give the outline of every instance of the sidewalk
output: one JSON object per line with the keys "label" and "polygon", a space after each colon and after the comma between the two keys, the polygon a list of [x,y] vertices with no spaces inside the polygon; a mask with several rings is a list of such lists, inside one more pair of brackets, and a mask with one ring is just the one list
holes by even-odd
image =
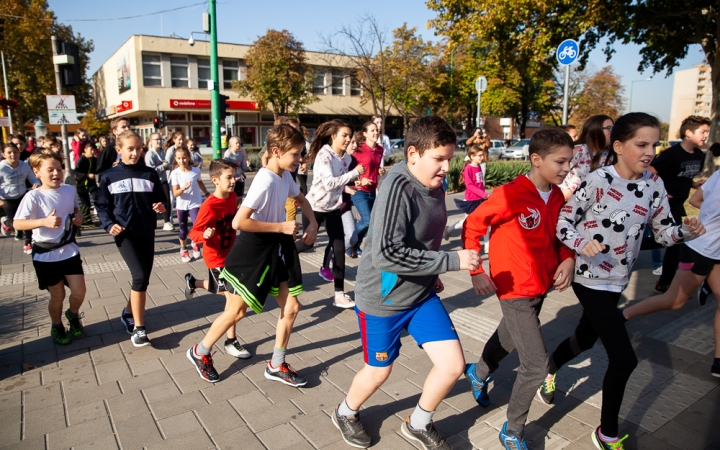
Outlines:
{"label": "sidewalk", "polygon": [[[79,243],[86,270],[87,294],[83,308],[86,336],[62,348],[50,341],[46,291],[38,291],[30,258],[12,238],[0,238],[0,439],[0,448],[189,449],[348,449],[328,415],[343,398],[355,373],[363,365],[355,313],[331,307],[332,286],[317,275],[327,237],[323,231],[314,251],[302,255],[305,292],[300,298],[303,305],[290,343],[288,362],[310,381],[302,390],[265,380],[263,370],[272,353],[277,307],[271,299],[262,315],[250,314],[237,326],[238,336],[254,356],[248,361],[237,360],[217,348],[214,359],[222,380],[214,386],[200,379],[184,352],[200,339],[225,305],[221,296],[203,294],[188,301],[183,296],[183,275],[188,272],[203,276],[207,272],[202,259],[186,265],[179,262],[177,233],[157,230],[155,266],[148,292],[146,323],[153,347],[133,348],[119,318],[129,292],[130,275],[109,235],[100,230],[84,231]],[[720,379],[710,377],[713,348],[712,319],[716,306],[713,300],[702,308],[692,299],[683,309],[630,321],[628,326],[640,363],[629,383],[622,411],[621,433],[629,432],[626,449],[720,449]],[[532,449],[591,449],[590,433],[599,422],[602,376],[608,361],[600,344],[560,371],[555,406],[534,402],[527,431]],[[490,390],[491,406],[485,409],[474,403],[467,380],[461,378],[435,415],[436,424],[457,449],[500,449],[497,434],[505,419],[505,411],[518,364],[513,353],[496,373]],[[407,335],[389,381],[366,404],[361,417],[377,449],[414,449],[399,433],[401,420],[414,409],[431,362]],[[457,272],[442,276],[446,289],[442,296],[458,330],[468,361],[475,361],[501,317],[497,298],[472,294],[468,274]],[[571,291],[550,294],[541,313],[544,337],[550,350],[572,333],[582,310]],[[650,296],[654,284],[649,258],[643,251],[622,302]],[[346,291],[352,293],[358,260],[348,259]],[[460,217],[449,195],[447,202],[452,221]],[[457,234],[444,250],[460,247]]]}

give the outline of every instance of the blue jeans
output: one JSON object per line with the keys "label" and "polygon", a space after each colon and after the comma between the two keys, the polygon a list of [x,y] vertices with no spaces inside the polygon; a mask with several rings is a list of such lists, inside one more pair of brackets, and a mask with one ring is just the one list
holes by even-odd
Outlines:
{"label": "blue jeans", "polygon": [[360,216],[360,219],[356,227],[357,235],[357,242],[354,248],[359,249],[362,242],[368,231],[370,224],[370,219],[372,210],[376,197],[375,191],[370,193],[362,191],[359,191],[352,196],[352,201]]}

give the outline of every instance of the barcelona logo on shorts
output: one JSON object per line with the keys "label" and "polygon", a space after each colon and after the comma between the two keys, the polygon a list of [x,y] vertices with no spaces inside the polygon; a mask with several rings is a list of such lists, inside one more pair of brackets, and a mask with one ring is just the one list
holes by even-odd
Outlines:
{"label": "barcelona logo on shorts", "polygon": [[377,361],[383,362],[387,360],[388,359],[388,355],[387,352],[376,352],[375,357]]}

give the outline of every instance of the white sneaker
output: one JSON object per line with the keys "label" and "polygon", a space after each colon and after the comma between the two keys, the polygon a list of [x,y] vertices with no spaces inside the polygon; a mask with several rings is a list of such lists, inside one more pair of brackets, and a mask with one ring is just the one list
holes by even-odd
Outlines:
{"label": "white sneaker", "polygon": [[180,253],[181,259],[181,260],[183,263],[187,263],[191,262],[191,257],[190,259],[189,253],[187,249],[181,249]]}
{"label": "white sneaker", "polygon": [[662,275],[663,270],[662,266],[652,271],[653,275],[660,276]]}
{"label": "white sneaker", "polygon": [[450,231],[449,227],[446,227],[444,231],[444,232],[443,236],[444,240],[449,241],[450,239],[451,233],[451,229]]}
{"label": "white sneaker", "polygon": [[193,258],[198,259],[202,256],[201,255],[200,249],[197,243],[191,241],[192,254]]}
{"label": "white sneaker", "polygon": [[172,223],[168,222],[166,222],[163,227],[163,230],[166,231],[173,231],[174,229],[174,227]]}
{"label": "white sneaker", "polygon": [[355,308],[355,302],[346,293],[342,292],[336,292],[334,299],[333,306],[344,309]]}
{"label": "white sneaker", "polygon": [[226,352],[230,355],[240,359],[247,359],[251,357],[250,351],[246,350],[236,339],[231,342],[226,341],[224,348]]}

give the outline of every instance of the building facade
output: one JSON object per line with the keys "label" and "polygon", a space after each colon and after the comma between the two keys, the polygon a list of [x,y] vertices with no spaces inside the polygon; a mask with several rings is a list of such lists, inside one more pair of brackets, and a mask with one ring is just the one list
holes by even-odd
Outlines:
{"label": "building facade", "polygon": [[[196,41],[192,47],[186,39],[141,35],[133,35],[111,56],[93,76],[95,105],[98,116],[106,118],[126,117],[130,119],[132,127],[145,138],[154,131],[153,118],[161,111],[166,113],[167,132],[181,131],[203,145],[209,145],[211,129],[210,92],[211,79],[209,41]],[[308,61],[314,70],[313,92],[320,100],[302,108],[299,120],[311,133],[322,123],[334,118],[346,119],[357,131],[373,113],[372,106],[361,103],[361,89],[353,80],[348,71],[331,63],[332,59],[323,53],[308,52]],[[246,72],[245,58],[250,46],[237,44],[218,43],[218,69],[220,93],[230,97],[228,111],[236,120],[230,131],[233,136],[240,136],[245,146],[262,146],[275,118],[271,111],[263,111],[249,98],[241,98],[232,88],[232,82],[245,79]],[[387,134],[392,138],[402,135],[402,118],[388,117],[385,125]]]}
{"label": "building facade", "polygon": [[674,78],[669,129],[669,140],[673,140],[680,139],[679,133],[680,125],[685,118],[691,115],[695,115],[711,117],[712,85],[711,71],[709,65],[703,63],[696,65],[692,68],[675,72]]}

